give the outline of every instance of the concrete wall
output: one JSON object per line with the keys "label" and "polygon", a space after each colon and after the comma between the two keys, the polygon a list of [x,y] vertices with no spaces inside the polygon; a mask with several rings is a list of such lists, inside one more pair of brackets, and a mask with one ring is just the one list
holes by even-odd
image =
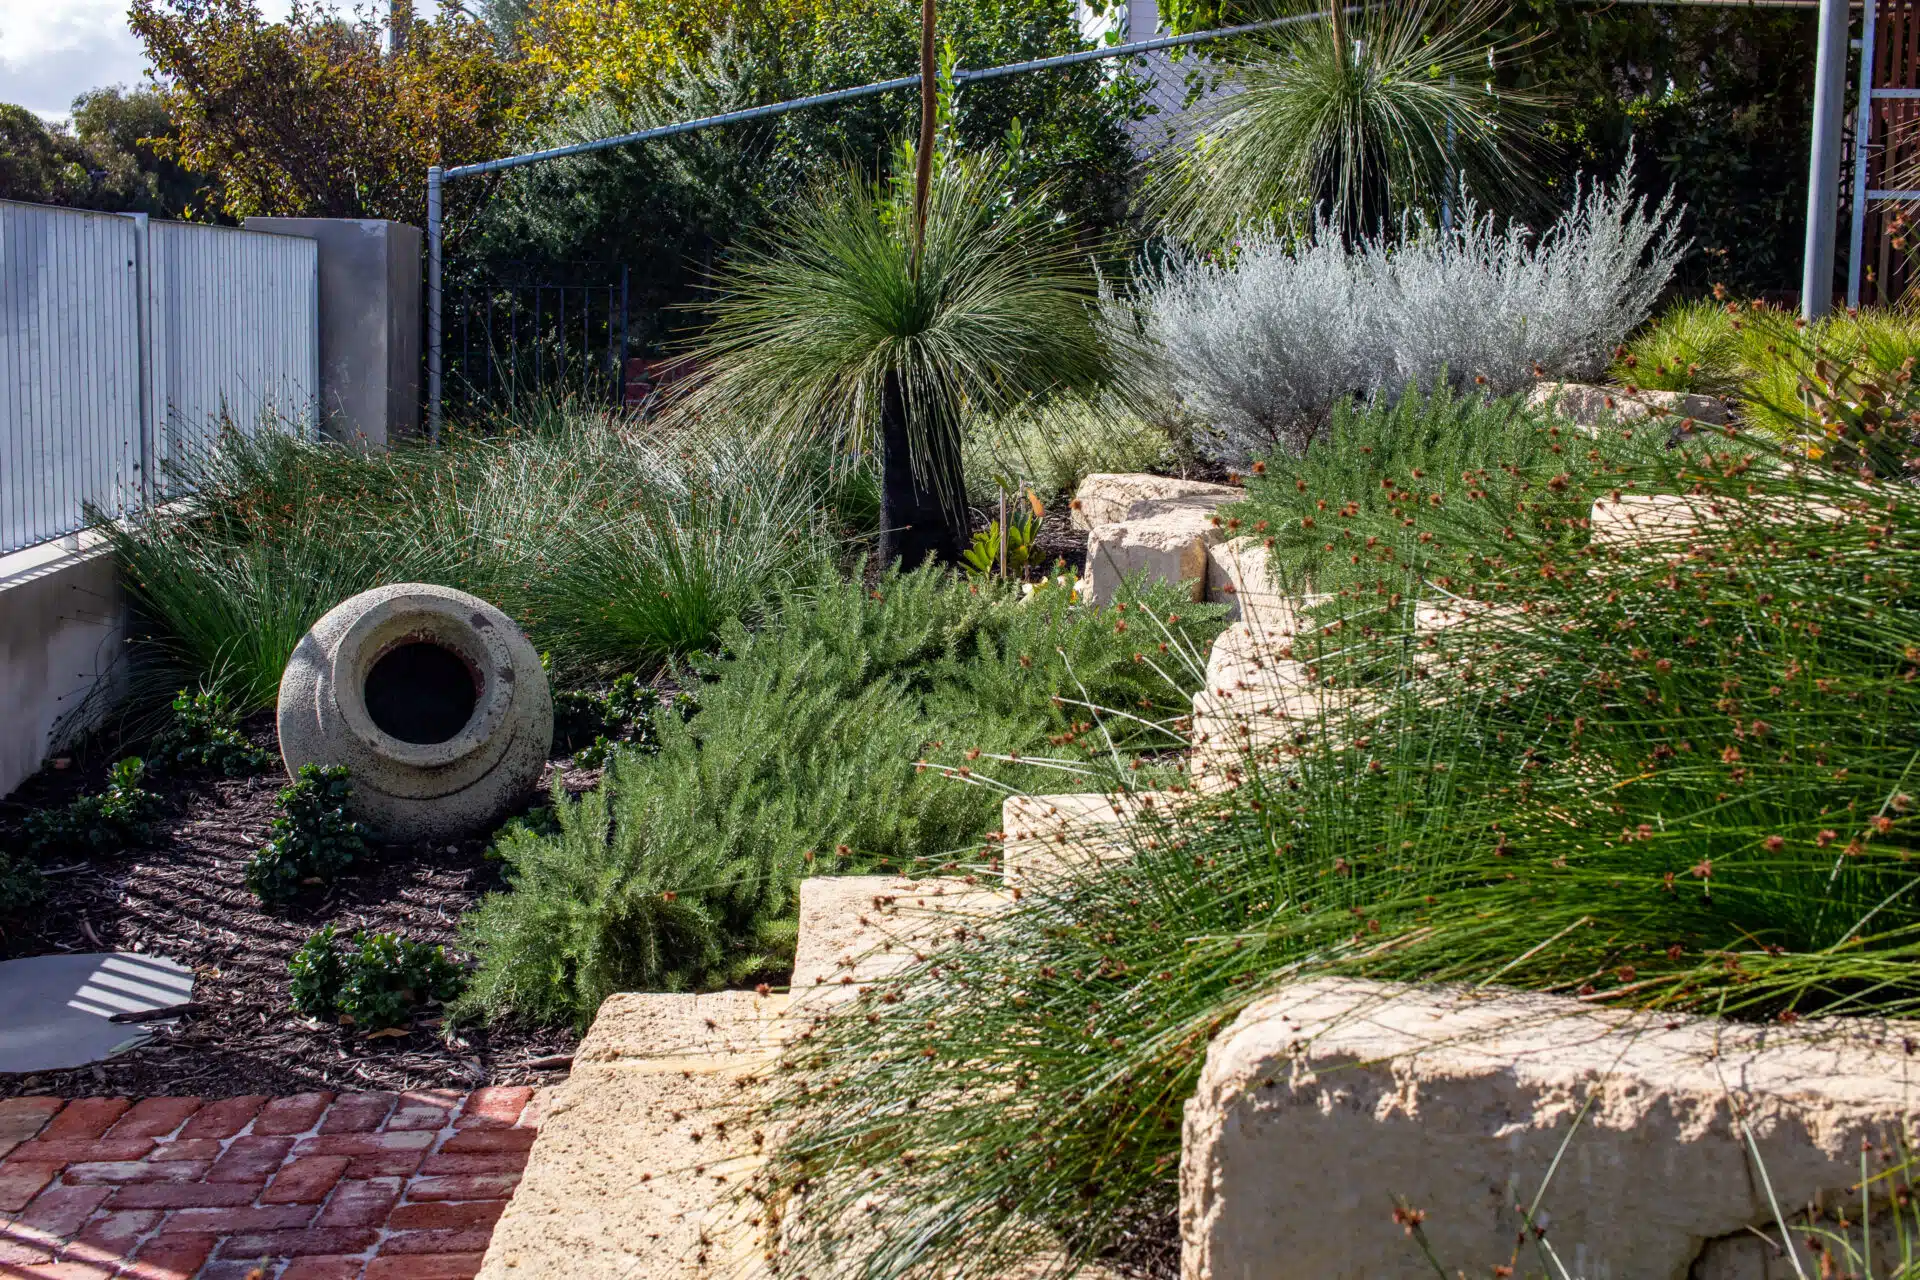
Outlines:
{"label": "concrete wall", "polygon": [[0,558],[0,797],[8,794],[41,768],[48,755],[100,721],[121,692],[125,668],[123,654],[128,609],[116,578],[114,558],[96,537],[85,536],[40,546]]}
{"label": "concrete wall", "polygon": [[377,447],[419,430],[422,326],[422,233],[416,228],[392,221],[285,217],[251,217],[244,220],[245,229],[314,239],[319,245],[319,303],[322,431],[334,439]]}

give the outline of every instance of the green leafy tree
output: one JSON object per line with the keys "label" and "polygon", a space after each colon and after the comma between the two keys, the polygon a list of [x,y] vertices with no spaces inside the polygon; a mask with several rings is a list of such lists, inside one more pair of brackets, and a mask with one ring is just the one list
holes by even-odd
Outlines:
{"label": "green leafy tree", "polygon": [[1640,159],[1638,179],[1647,193],[1671,193],[1685,209],[1693,248],[1679,271],[1679,284],[1696,293],[1722,281],[1740,292],[1797,291],[1802,265],[1807,157],[1816,44],[1814,11],[1734,7],[1579,7],[1563,0],[1518,0],[1507,29],[1532,37],[1526,54],[1503,72],[1515,83],[1549,86],[1565,103],[1544,131],[1554,147],[1541,174],[1557,190],[1571,185],[1574,173],[1617,170],[1631,147]]}
{"label": "green leafy tree", "polygon": [[[431,164],[455,165],[501,155],[516,121],[537,108],[536,78],[525,65],[502,58],[486,25],[458,13],[410,23],[403,54],[383,50],[383,24],[370,16],[348,19],[316,5],[296,3],[286,22],[268,23],[254,0],[134,0],[129,19],[155,69],[174,129],[161,153],[218,179],[222,211],[230,215],[291,214],[424,222],[425,172]],[[484,193],[485,183],[450,187],[450,221],[459,225]]]}
{"label": "green leafy tree", "polygon": [[93,187],[90,159],[83,148],[63,130],[49,128],[35,113],[16,105],[0,104],[0,198],[63,205],[84,204]]}
{"label": "green leafy tree", "polygon": [[157,217],[179,219],[209,213],[219,202],[208,177],[185,167],[170,154],[172,123],[162,91],[145,85],[131,89],[118,85],[90,90],[73,100],[73,129],[77,142],[90,155],[110,203],[101,206],[149,213]]}
{"label": "green leafy tree", "polygon": [[[850,165],[870,175],[885,167],[894,140],[917,129],[917,95],[909,89],[518,169],[506,175],[452,272],[454,278],[485,279],[513,263],[624,263],[629,267],[635,341],[649,343],[708,318],[700,282],[781,217],[827,171]],[[792,6],[755,6],[656,73],[620,81],[609,73],[594,92],[569,96],[531,129],[526,146],[564,145],[910,74],[917,70],[920,13],[917,0],[865,0],[795,16]],[[1134,161],[1124,128],[1134,103],[1127,83],[1113,84],[1099,65],[1089,64],[962,89],[950,101],[951,128],[962,147],[1003,144],[1015,120],[1021,124],[1019,148],[1009,149],[1010,185],[1023,192],[1041,192],[1089,244],[1124,221],[1131,198]],[[955,0],[941,10],[941,42],[949,63],[978,68],[1086,48],[1070,6],[1053,0]]]}

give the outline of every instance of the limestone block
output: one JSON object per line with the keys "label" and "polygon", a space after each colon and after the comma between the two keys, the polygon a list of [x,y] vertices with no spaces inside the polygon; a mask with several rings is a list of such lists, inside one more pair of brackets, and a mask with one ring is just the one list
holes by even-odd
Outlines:
{"label": "limestone block", "polygon": [[[1413,1280],[1435,1271],[1391,1215],[1397,1201],[1424,1214],[1422,1229],[1446,1274],[1484,1275],[1514,1263],[1515,1240],[1526,1224],[1514,1206],[1538,1203],[1546,1240],[1571,1276],[1688,1280],[1693,1268],[1774,1221],[1767,1191],[1788,1215],[1811,1203],[1856,1203],[1862,1142],[1896,1153],[1911,1138],[1920,1097],[1920,1064],[1891,1025],[1863,1019],[1759,1027],[1599,1009],[1569,998],[1323,979],[1284,989],[1252,1005],[1213,1044],[1184,1121],[1180,1206],[1184,1280]],[[1529,1241],[1516,1274],[1547,1271]]]}
{"label": "limestone block", "polygon": [[716,1123],[738,1118],[742,1080],[763,1072],[771,1062],[786,998],[734,991],[709,994],[625,994],[609,998],[577,1051],[571,1076],[551,1097],[516,1192],[495,1227],[480,1273],[486,1280],[609,1280],[763,1276],[764,1234],[736,1190],[760,1163],[762,1147],[751,1142],[750,1125]]}
{"label": "limestone block", "polygon": [[277,711],[280,748],[290,777],[305,763],[348,767],[353,788],[349,808],[378,838],[395,841],[439,840],[489,828],[536,783],[552,744],[553,712],[546,676],[531,644],[512,620],[494,606],[465,592],[434,584],[407,583],[365,591],[335,606],[300,640],[282,677]]}
{"label": "limestone block", "polygon": [[1591,540],[1597,546],[1679,544],[1719,536],[1734,519],[1777,522],[1846,520],[1848,514],[1830,503],[1778,501],[1764,507],[1751,501],[1739,504],[1737,508],[1707,496],[1660,494],[1622,494],[1618,499],[1602,498],[1591,509]]}
{"label": "limestone block", "polygon": [[1209,503],[1214,507],[1245,498],[1244,490],[1236,487],[1142,473],[1093,473],[1082,481],[1070,505],[1070,522],[1075,529],[1089,530],[1100,524],[1115,523],[1127,519],[1135,506],[1144,501],[1187,499]]}
{"label": "limestone block", "polygon": [[1263,537],[1248,535],[1208,546],[1207,600],[1229,606],[1229,618],[1247,623],[1256,633],[1268,637],[1290,636],[1299,629],[1300,597],[1274,578],[1269,569],[1269,554]]}
{"label": "limestone block", "polygon": [[1132,846],[1124,836],[1124,826],[1144,810],[1171,808],[1182,799],[1168,792],[1143,792],[1121,796],[1095,793],[1012,796],[1002,802],[1003,874],[1008,887],[1026,890],[1097,864],[1130,857]]}
{"label": "limestone block", "polygon": [[1103,606],[1114,602],[1123,581],[1143,573],[1147,581],[1187,586],[1194,601],[1204,600],[1208,561],[1207,548],[1223,539],[1223,531],[1212,523],[1213,505],[1210,500],[1175,498],[1138,504],[1127,520],[1097,525],[1090,531],[1083,593],[1088,602]]}
{"label": "limestone block", "polygon": [[1563,382],[1540,382],[1528,396],[1529,408],[1550,410],[1580,426],[1589,428],[1650,418],[1692,419],[1706,425],[1725,425],[1729,416],[1727,402],[1717,397],[1668,391],[1638,389],[1629,395],[1624,389]]}
{"label": "limestone block", "polygon": [[905,878],[889,876],[810,877],[801,883],[793,988],[795,1011],[850,999],[867,987],[914,965],[917,957],[948,942],[955,930],[967,931],[1011,901],[995,885],[967,884],[964,877]]}

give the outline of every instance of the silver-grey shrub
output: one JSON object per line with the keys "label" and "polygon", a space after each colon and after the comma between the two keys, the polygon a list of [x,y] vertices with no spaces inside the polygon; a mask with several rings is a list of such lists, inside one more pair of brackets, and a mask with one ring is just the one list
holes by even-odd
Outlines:
{"label": "silver-grey shrub", "polygon": [[1411,220],[1394,239],[1379,235],[1349,246],[1323,224],[1304,234],[1272,227],[1245,235],[1225,260],[1188,256],[1150,273],[1137,300],[1143,342],[1132,345],[1142,381],[1161,383],[1199,423],[1196,446],[1225,463],[1280,449],[1302,452],[1341,396],[1396,396],[1409,386],[1480,383],[1490,395],[1516,391],[1541,374],[1576,379],[1600,374],[1613,347],[1647,316],[1684,249],[1671,196],[1653,204],[1633,194],[1630,168],[1614,183],[1578,187],[1571,207],[1542,235],[1469,209],[1451,229]]}

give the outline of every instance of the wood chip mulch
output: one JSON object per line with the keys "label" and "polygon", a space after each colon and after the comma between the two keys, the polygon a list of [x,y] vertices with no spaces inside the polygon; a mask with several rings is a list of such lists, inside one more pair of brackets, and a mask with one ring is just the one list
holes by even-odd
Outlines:
{"label": "wood chip mulch", "polygon": [[[321,925],[397,933],[457,949],[456,924],[484,893],[503,887],[499,866],[485,857],[485,837],[439,847],[369,845],[369,855],[322,895],[281,908],[265,908],[244,885],[245,862],[266,838],[285,777],[277,765],[266,773],[237,779],[163,776],[148,781],[166,806],[147,846],[102,855],[46,861],[48,895],[28,922],[0,935],[0,954],[9,957],[66,952],[133,951],[165,956],[195,969],[194,1012],[134,1050],[90,1066],[31,1075],[0,1075],[0,1097],[22,1094],[156,1096],[280,1095],[321,1090],[406,1090],[536,1084],[560,1079],[578,1037],[568,1028],[448,1027],[436,1016],[421,1017],[408,1035],[372,1039],[303,1019],[289,1007],[287,961]],[[0,804],[0,841],[14,841],[26,812],[102,786],[114,751],[98,749],[66,770],[46,769]],[[561,759],[550,763],[542,795],[559,768],[570,791],[582,791],[598,777]],[[247,722],[248,735],[270,749],[274,741],[270,714]]]}

